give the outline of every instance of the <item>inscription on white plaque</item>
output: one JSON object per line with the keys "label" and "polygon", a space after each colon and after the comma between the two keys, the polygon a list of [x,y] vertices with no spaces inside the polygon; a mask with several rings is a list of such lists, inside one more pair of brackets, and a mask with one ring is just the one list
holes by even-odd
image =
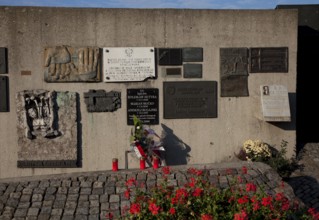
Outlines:
{"label": "inscription on white plaque", "polygon": [[277,122],[283,121],[290,122],[291,120],[290,108],[289,104],[288,91],[286,87],[282,85],[264,85],[260,86],[263,115],[265,121],[279,121]]}
{"label": "inscription on white plaque", "polygon": [[104,82],[139,81],[143,81],[148,78],[153,78],[156,76],[155,69],[155,52],[154,47],[110,47],[106,48],[103,48],[103,74]]}

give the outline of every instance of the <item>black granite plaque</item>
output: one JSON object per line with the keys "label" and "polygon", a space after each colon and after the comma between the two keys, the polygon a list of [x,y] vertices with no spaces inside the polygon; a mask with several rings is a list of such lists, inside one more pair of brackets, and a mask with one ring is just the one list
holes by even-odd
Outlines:
{"label": "black granite plaque", "polygon": [[184,78],[202,78],[202,64],[184,64],[183,66],[184,74]]}
{"label": "black granite plaque", "polygon": [[0,76],[0,112],[7,112],[9,111],[9,107],[8,86],[8,77],[6,76]]}
{"label": "black granite plaque", "polygon": [[8,67],[7,58],[7,48],[5,48],[1,47],[0,50],[0,74],[8,73],[7,72],[7,65]]}
{"label": "black granite plaque", "polygon": [[159,110],[158,99],[159,93],[158,89],[147,88],[147,89],[142,88],[140,89],[127,89],[127,124],[130,125],[134,125],[133,120],[133,115],[135,115],[141,120],[143,124],[159,124]]}
{"label": "black granite plaque", "polygon": [[182,49],[183,55],[183,62],[202,62],[203,60],[203,48],[199,48],[195,47],[191,48],[191,47],[189,48],[184,48]]}
{"label": "black granite plaque", "polygon": [[288,48],[286,47],[275,47],[271,48],[250,48],[250,72],[252,73],[256,73],[281,72],[285,73],[288,72]]}
{"label": "black granite plaque", "polygon": [[175,119],[198,118],[217,118],[217,81],[188,81],[186,82],[164,82],[163,87],[164,91],[164,119]]}
{"label": "black granite plaque", "polygon": [[89,92],[85,93],[84,92],[85,104],[86,102],[88,112],[112,112],[116,110],[121,107],[121,93],[112,91],[110,92],[106,92],[103,90],[89,90]]}
{"label": "black granite plaque", "polygon": [[161,65],[182,65],[182,49],[180,48],[159,48],[158,51],[158,64]]}
{"label": "black granite plaque", "polygon": [[181,76],[181,68],[167,68],[166,71],[166,76]]}

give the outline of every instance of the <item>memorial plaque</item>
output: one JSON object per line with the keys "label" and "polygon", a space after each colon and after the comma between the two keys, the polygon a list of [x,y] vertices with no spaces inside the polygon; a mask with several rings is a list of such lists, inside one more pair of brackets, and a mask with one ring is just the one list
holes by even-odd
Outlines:
{"label": "memorial plaque", "polygon": [[140,89],[127,89],[127,124],[130,125],[134,125],[133,120],[133,115],[135,115],[145,124],[159,124],[159,103],[158,99],[159,93],[158,89],[154,89],[148,88],[146,89],[142,88]]}
{"label": "memorial plaque", "polygon": [[80,152],[78,152],[78,134],[80,127],[78,127],[79,119],[77,112],[78,95],[73,92],[50,91],[44,90],[25,90],[17,93],[16,98],[17,120],[18,157],[17,166],[25,168],[69,167],[76,167],[80,165],[81,157]]}
{"label": "memorial plaque", "polygon": [[203,60],[203,48],[199,48],[193,47],[195,48],[183,48],[182,50],[183,58],[183,62],[202,62]]}
{"label": "memorial plaque", "polygon": [[220,48],[220,73],[221,93],[221,97],[236,97],[247,96],[249,95],[248,90],[248,48]]}
{"label": "memorial plaque", "polygon": [[164,76],[173,77],[181,77],[181,68],[166,68],[165,71],[166,69],[166,75]]}
{"label": "memorial plaque", "polygon": [[220,51],[220,72],[221,78],[225,78],[229,76],[239,75],[242,76],[247,76],[248,74],[248,49],[246,48],[221,48]]}
{"label": "memorial plaque", "polygon": [[6,76],[0,76],[0,112],[8,112],[9,110],[9,98],[8,81],[8,77]]}
{"label": "memorial plaque", "polygon": [[143,81],[149,78],[156,78],[155,63],[155,52],[154,47],[111,47],[109,48],[103,48],[103,69],[104,77],[103,75],[104,82],[114,82],[137,81]]}
{"label": "memorial plaque", "polygon": [[262,85],[261,87],[260,85],[261,99],[262,105],[263,117],[265,121],[279,121],[277,122],[283,121],[290,122],[291,120],[290,109],[289,102],[288,91],[286,87],[282,85]]}
{"label": "memorial plaque", "polygon": [[184,74],[184,78],[202,78],[202,64],[184,64],[183,66]]}
{"label": "memorial plaque", "polygon": [[182,49],[180,48],[159,48],[158,51],[158,64],[161,65],[182,65]]}
{"label": "memorial plaque", "polygon": [[45,68],[44,73],[44,78],[46,82],[97,82],[101,81],[100,72],[100,49],[97,47],[80,47],[60,46],[51,47],[45,48],[44,53],[44,64]]}
{"label": "memorial plaque", "polygon": [[163,86],[164,98],[164,119],[175,119],[198,118],[217,118],[217,81],[188,81],[186,82],[164,82]]}
{"label": "memorial plaque", "polygon": [[87,106],[87,111],[90,112],[112,112],[116,110],[121,107],[121,93],[112,91],[110,92],[105,92],[105,90],[89,90],[89,92],[85,93],[84,94],[85,102]]}
{"label": "memorial plaque", "polygon": [[288,48],[286,47],[278,47],[276,48],[250,48],[250,72],[252,73],[256,73],[261,72],[259,73],[278,72],[288,72]]}
{"label": "memorial plaque", "polygon": [[7,48],[5,48],[1,47],[0,50],[0,74],[3,74],[8,72],[7,69],[8,64],[7,59]]}

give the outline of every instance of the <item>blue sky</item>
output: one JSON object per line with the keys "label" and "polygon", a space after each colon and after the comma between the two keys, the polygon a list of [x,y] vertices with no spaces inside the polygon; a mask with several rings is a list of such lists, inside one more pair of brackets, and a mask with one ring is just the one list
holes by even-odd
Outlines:
{"label": "blue sky", "polygon": [[0,6],[37,6],[60,7],[86,7],[109,8],[182,8],[205,9],[274,9],[278,5],[311,4],[319,4],[319,0],[0,0]]}

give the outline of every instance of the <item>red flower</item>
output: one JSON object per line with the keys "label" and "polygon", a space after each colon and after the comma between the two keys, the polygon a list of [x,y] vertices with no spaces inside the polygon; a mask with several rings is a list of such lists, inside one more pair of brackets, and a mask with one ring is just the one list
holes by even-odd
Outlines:
{"label": "red flower", "polygon": [[153,203],[150,203],[148,208],[151,212],[153,215],[157,215],[158,213],[158,209],[159,211],[160,207],[156,205],[156,204],[152,202]]}
{"label": "red flower", "polygon": [[128,199],[130,198],[130,190],[128,188],[124,193],[124,197]]}
{"label": "red flower", "polygon": [[285,197],[283,193],[277,193],[275,197],[275,200],[278,201],[282,201]]}
{"label": "red flower", "polygon": [[208,214],[202,214],[201,216],[201,220],[213,220],[213,217]]}
{"label": "red flower", "polygon": [[113,219],[113,217],[114,217],[112,213],[107,213],[106,215],[106,219]]}
{"label": "red flower", "polygon": [[189,168],[188,171],[188,173],[198,176],[200,176],[204,173],[203,172],[202,170],[199,170],[195,168]]}
{"label": "red flower", "polygon": [[237,200],[239,204],[244,204],[249,202],[248,196],[246,195],[242,197]]}
{"label": "red flower", "polygon": [[133,178],[131,178],[126,181],[126,186],[131,186],[136,185],[136,180]]}
{"label": "red flower", "polygon": [[198,188],[196,188],[193,193],[193,196],[198,197],[202,194],[203,190],[204,189]]}
{"label": "red flower", "polygon": [[255,184],[251,183],[247,183],[246,186],[246,191],[249,192],[256,192],[256,188],[257,188]]}
{"label": "red flower", "polygon": [[131,204],[130,211],[131,214],[139,214],[141,209],[140,204],[136,203],[132,203],[134,204]]}
{"label": "red flower", "polygon": [[242,172],[243,174],[247,174],[247,167],[245,166],[242,167]]}
{"label": "red flower", "polygon": [[175,208],[171,207],[173,208],[170,208],[169,213],[172,215],[174,215],[176,212]]}
{"label": "red flower", "polygon": [[188,186],[192,188],[195,187],[196,182],[195,178],[191,177],[190,180],[190,181],[188,185]]}
{"label": "red flower", "polygon": [[239,177],[238,175],[237,179],[239,183],[242,183],[243,181],[240,175]]}
{"label": "red flower", "polygon": [[241,213],[236,213],[234,216],[234,220],[248,220],[248,216],[246,212],[243,210],[242,209]]}
{"label": "red flower", "polygon": [[272,197],[271,196],[267,196],[269,197],[262,198],[262,203],[261,204],[266,207],[267,206],[271,206],[272,201]]}
{"label": "red flower", "polygon": [[167,175],[170,174],[170,167],[167,166],[162,168],[162,172]]}

